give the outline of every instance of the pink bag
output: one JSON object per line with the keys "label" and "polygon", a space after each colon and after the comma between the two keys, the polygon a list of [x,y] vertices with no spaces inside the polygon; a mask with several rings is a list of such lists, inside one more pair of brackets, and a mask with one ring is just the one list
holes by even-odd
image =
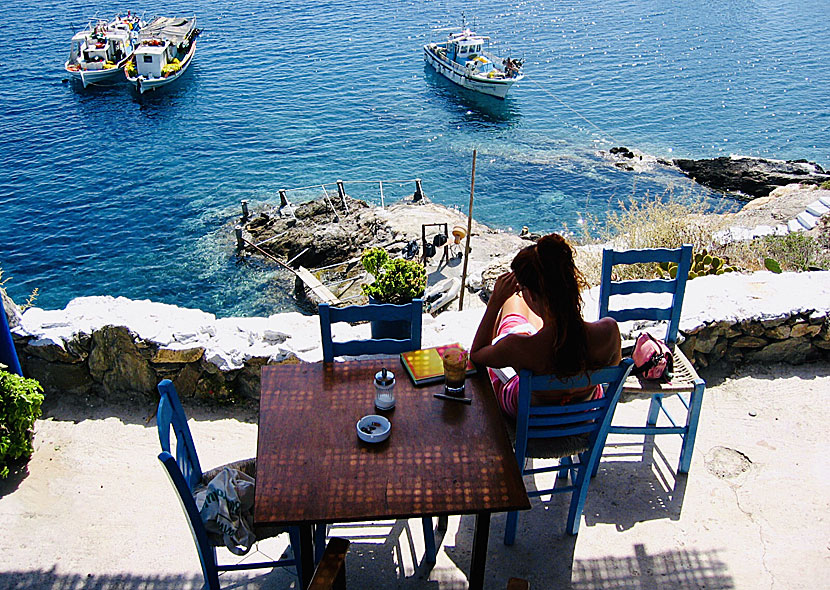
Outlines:
{"label": "pink bag", "polygon": [[656,339],[647,332],[643,332],[638,336],[632,356],[635,366],[631,373],[647,380],[651,380],[667,382],[673,378],[673,356],[667,345],[661,340]]}

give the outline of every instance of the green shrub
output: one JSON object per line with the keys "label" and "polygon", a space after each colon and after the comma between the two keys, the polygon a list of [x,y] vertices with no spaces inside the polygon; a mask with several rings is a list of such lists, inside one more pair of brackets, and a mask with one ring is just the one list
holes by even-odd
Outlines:
{"label": "green shrub", "polygon": [[784,236],[765,236],[757,245],[761,259],[768,258],[775,260],[783,271],[806,271],[817,268],[826,269],[830,268],[830,256],[827,251],[822,249],[818,239],[804,232],[792,232]]}
{"label": "green shrub", "polygon": [[366,271],[375,276],[380,275],[382,267],[389,261],[389,256],[386,250],[379,247],[365,249],[361,256],[361,262]]}
{"label": "green shrub", "polygon": [[424,266],[415,260],[397,259],[389,259],[388,254],[382,248],[374,248],[364,251],[361,259],[365,269],[376,277],[372,284],[362,286],[362,290],[365,295],[383,303],[405,304],[415,298],[422,297],[425,291],[427,279]]}
{"label": "green shrub", "polygon": [[0,370],[0,478],[6,478],[9,473],[9,466],[14,462],[21,460],[28,461],[34,450],[32,443],[33,433],[32,428],[36,419],[41,416],[41,405],[44,399],[41,386],[38,381]]}

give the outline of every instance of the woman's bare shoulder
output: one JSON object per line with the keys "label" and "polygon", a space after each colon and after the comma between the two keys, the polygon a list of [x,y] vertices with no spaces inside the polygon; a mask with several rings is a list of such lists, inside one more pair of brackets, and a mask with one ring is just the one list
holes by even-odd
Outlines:
{"label": "woman's bare shoulder", "polygon": [[615,364],[619,362],[621,358],[621,338],[619,328],[617,322],[612,318],[606,317],[593,322],[586,322],[586,328],[590,355],[594,363],[602,365],[609,364]]}

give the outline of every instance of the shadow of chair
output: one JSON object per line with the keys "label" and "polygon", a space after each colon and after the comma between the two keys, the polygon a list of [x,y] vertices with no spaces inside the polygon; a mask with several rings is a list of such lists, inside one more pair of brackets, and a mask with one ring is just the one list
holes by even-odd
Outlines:
{"label": "shadow of chair", "polygon": [[[421,338],[423,307],[423,299],[414,299],[409,303],[401,305],[371,303],[367,305],[354,305],[338,308],[322,302],[318,307],[320,319],[322,348],[324,362],[332,362],[335,357],[380,354],[394,354],[419,349],[421,345]],[[335,341],[332,334],[332,324],[340,323],[368,322],[399,322],[402,328],[401,338],[373,338],[357,340]],[[425,541],[425,560],[430,563],[435,563],[437,551],[435,541],[435,534],[431,517],[424,517],[423,522]],[[318,532],[316,544],[321,547],[322,541]]]}
{"label": "shadow of chair", "polygon": [[[624,359],[620,364],[590,372],[586,375],[565,379],[550,375],[535,375],[526,369],[519,372],[519,394],[515,441],[515,456],[524,476],[556,471],[557,477],[552,488],[530,490],[528,496],[537,496],[570,492],[571,498],[566,529],[571,536],[577,534],[590,480],[600,458],[615,407],[619,398],[623,383],[633,367],[632,359]],[[532,392],[549,392],[594,387],[603,385],[604,395],[598,399],[563,405],[531,403]],[[518,512],[509,512],[506,521],[504,543],[510,545],[514,544],[518,520]],[[527,458],[559,459],[557,465],[534,468],[527,467]],[[558,485],[569,477],[571,485]]]}
{"label": "shadow of chair", "polygon": [[[672,352],[674,360],[674,375],[671,382],[665,384],[629,376],[624,386],[622,399],[651,398],[645,426],[611,426],[611,433],[648,435],[679,434],[683,439],[678,468],[678,473],[687,473],[690,467],[705,385],[689,361],[676,344],[686,282],[691,264],[692,246],[687,244],[675,249],[662,248],[618,251],[606,248],[603,252],[602,271],[599,298],[599,317],[611,317],[620,322],[643,320],[668,322],[664,340]],[[672,278],[650,279],[612,280],[614,266],[646,263],[677,263],[676,275]],[[686,418],[680,425],[664,406],[664,395],[675,395],[685,408]],[[656,426],[661,413],[671,426]],[[652,307],[643,307],[643,297],[648,298],[647,303]],[[659,296],[669,303],[658,303]]]}
{"label": "shadow of chair", "polygon": [[[256,463],[254,459],[240,461],[219,467],[203,474],[184,412],[173,383],[165,378],[158,386],[160,397],[157,413],[158,434],[162,450],[158,457],[177,493],[191,530],[200,560],[206,588],[210,590],[219,590],[219,572],[294,566],[299,579],[303,579],[301,573],[299,530],[295,527],[286,528],[269,526],[265,527],[253,526],[257,541],[288,532],[294,558],[254,563],[219,564],[217,560],[216,545],[209,537],[193,497],[193,492],[197,486],[206,484],[225,467],[232,467],[256,478]],[[175,458],[171,449],[171,429],[176,437]]]}

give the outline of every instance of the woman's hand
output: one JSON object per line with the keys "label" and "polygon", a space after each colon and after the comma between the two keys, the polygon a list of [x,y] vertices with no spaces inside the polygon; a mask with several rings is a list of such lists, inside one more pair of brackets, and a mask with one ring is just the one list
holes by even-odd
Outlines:
{"label": "woman's hand", "polygon": [[494,284],[493,291],[487,305],[493,305],[499,310],[509,298],[520,290],[519,284],[515,276],[514,272],[510,271],[499,276]]}

